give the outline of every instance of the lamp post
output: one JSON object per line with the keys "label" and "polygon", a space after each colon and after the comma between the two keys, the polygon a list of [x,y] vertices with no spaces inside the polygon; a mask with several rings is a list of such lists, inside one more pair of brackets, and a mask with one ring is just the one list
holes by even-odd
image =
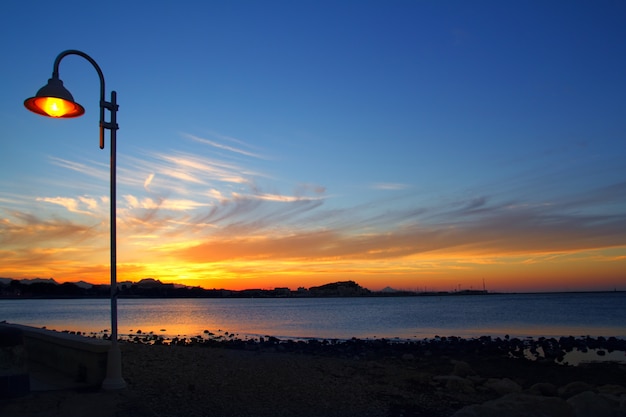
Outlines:
{"label": "lamp post", "polygon": [[[97,72],[100,80],[100,119],[99,123],[100,139],[99,148],[104,149],[104,130],[108,129],[110,133],[110,271],[111,328],[111,343],[108,355],[106,376],[102,384],[103,388],[109,390],[121,389],[126,386],[121,370],[121,354],[117,340],[117,290],[116,267],[116,132],[118,128],[116,114],[118,109],[116,92],[112,90],[110,103],[105,100],[105,83],[103,74],[97,63],[86,53],[76,50],[66,50],[58,55],[54,63],[52,77],[48,80],[48,84],[41,88],[34,97],[29,98],[24,101],[24,105],[28,110],[44,116],[56,118],[70,118],[82,116],[85,110],[81,105],[75,102],[72,95],[64,86],[59,77],[59,65],[62,59],[69,55],[78,55],[90,62]],[[110,111],[110,122],[105,121],[105,109]]]}

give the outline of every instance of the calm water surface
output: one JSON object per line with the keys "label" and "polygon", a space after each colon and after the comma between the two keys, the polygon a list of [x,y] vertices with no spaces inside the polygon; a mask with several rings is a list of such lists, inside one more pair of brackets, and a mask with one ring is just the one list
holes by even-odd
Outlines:
{"label": "calm water surface", "polygon": [[[626,337],[626,293],[608,293],[526,294],[500,294],[473,296],[444,296],[381,298],[280,298],[256,299],[118,299],[118,327],[120,335],[133,334],[139,330],[167,336],[194,336],[202,334],[205,330],[235,333],[240,338],[270,335],[282,338],[397,338],[407,339],[446,336],[477,337],[482,335],[527,337],[582,335]],[[0,321],[63,330],[98,332],[110,328],[110,302],[105,299],[73,299],[69,300],[0,300]]]}

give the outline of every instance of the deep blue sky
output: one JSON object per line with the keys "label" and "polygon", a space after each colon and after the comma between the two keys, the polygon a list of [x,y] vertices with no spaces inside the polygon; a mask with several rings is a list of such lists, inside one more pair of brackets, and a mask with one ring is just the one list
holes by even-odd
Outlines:
{"label": "deep blue sky", "polygon": [[143,276],[228,287],[316,285],[337,279],[354,279],[371,288],[389,285],[405,288],[479,286],[485,275],[495,288],[589,288],[591,281],[606,288],[626,287],[626,3],[618,1],[200,1],[28,2],[9,0],[0,5],[3,95],[0,101],[0,265],[0,276],[53,276],[58,279],[106,281],[108,152],[97,149],[97,73],[81,57],[69,56],[60,63],[60,78],[88,112],[77,120],[53,120],[30,114],[21,104],[50,78],[54,58],[65,49],[80,49],[93,57],[103,70],[108,90],[118,91],[118,217],[120,224],[120,275],[132,280]]}

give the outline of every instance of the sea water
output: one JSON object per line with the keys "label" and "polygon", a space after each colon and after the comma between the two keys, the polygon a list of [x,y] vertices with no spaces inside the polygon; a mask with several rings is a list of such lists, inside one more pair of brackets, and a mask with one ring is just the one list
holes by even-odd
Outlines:
{"label": "sea water", "polygon": [[[118,299],[118,331],[121,336],[149,332],[168,337],[193,337],[207,332],[234,335],[239,338],[270,336],[281,338],[321,338],[325,339],[376,338],[420,339],[438,336],[478,337],[483,335],[521,337],[598,336],[626,338],[626,293],[622,292],[605,293],[553,293],[426,296],[404,297],[312,298],[137,299]],[[110,329],[110,301],[106,299],[0,299],[0,321],[58,330],[101,333]]]}

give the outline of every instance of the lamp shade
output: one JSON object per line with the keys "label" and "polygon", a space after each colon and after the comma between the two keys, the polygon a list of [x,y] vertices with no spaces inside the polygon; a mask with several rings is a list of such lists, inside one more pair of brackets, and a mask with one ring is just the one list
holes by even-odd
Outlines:
{"label": "lamp shade", "polygon": [[48,80],[48,84],[41,88],[34,97],[29,98],[24,101],[24,106],[29,110],[33,112],[44,116],[58,118],[69,118],[78,117],[84,114],[85,110],[81,105],[75,102],[71,93],[63,86],[61,79],[54,77]]}

